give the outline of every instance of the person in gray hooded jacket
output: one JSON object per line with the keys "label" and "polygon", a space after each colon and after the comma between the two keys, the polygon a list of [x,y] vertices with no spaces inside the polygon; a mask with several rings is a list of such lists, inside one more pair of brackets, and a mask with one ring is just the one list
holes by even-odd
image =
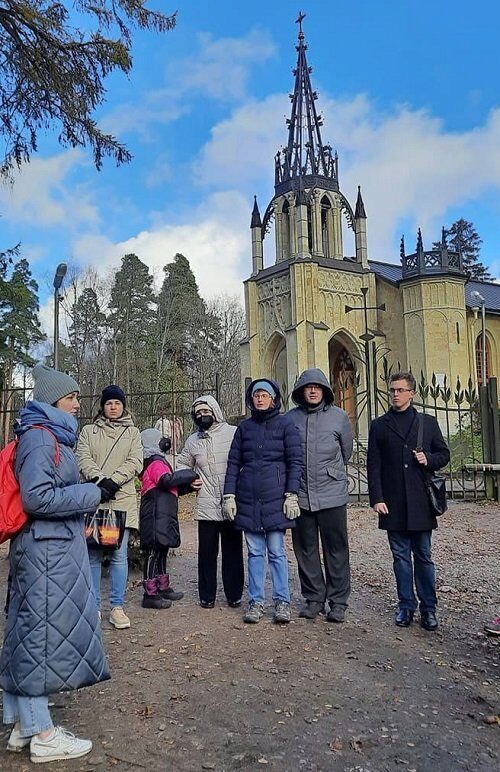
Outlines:
{"label": "person in gray hooded jacket", "polygon": [[228,605],[232,607],[240,607],[244,581],[242,532],[234,527],[233,523],[225,519],[222,510],[222,500],[229,451],[236,428],[226,422],[218,402],[210,395],[202,395],[193,401],[191,415],[198,430],[189,436],[177,460],[176,469],[194,469],[201,478],[192,485],[198,488],[195,517],[198,522],[198,586],[200,605],[206,609],[214,608],[217,588],[217,562],[220,542],[222,557],[222,581]]}
{"label": "person in gray hooded jacket", "polygon": [[[350,592],[350,572],[346,506],[348,498],[348,485],[345,467],[352,453],[353,435],[347,412],[333,405],[333,391],[325,375],[320,369],[314,368],[302,372],[295,385],[291,396],[297,407],[290,411],[289,415],[301,436],[304,458],[304,472],[299,493],[300,516],[292,533],[294,551],[297,560],[302,594],[306,601],[298,616],[313,619],[324,610],[325,600],[329,603],[328,621],[343,622]],[[324,568],[323,574],[320,556],[319,537],[322,545]]]}

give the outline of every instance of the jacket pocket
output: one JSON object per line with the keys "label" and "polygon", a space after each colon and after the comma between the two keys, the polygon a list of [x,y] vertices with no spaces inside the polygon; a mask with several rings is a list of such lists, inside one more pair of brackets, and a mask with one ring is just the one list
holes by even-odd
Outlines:
{"label": "jacket pocket", "polygon": [[330,465],[326,469],[328,476],[335,480],[340,481],[346,481],[347,477],[344,467],[341,468]]}
{"label": "jacket pocket", "polygon": [[33,538],[38,541],[39,540],[55,539],[56,540],[70,540],[73,538],[73,534],[64,522],[52,520],[34,520],[31,529],[33,533]]}

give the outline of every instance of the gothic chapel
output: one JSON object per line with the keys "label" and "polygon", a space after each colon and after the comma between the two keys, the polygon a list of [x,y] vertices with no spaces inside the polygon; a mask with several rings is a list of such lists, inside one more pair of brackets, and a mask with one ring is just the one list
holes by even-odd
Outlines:
{"label": "gothic chapel", "polygon": [[[243,380],[267,375],[276,379],[282,390],[285,406],[290,408],[289,399],[297,375],[306,368],[318,367],[328,374],[335,390],[336,400],[354,418],[363,399],[364,416],[359,427],[362,434],[378,408],[374,384],[379,382],[382,358],[405,369],[410,367],[418,380],[421,370],[429,380],[434,372],[441,382],[446,374],[449,383],[472,376],[476,386],[482,379],[477,355],[481,329],[472,310],[471,292],[478,287],[486,299],[487,337],[487,368],[492,375],[498,372],[496,340],[500,340],[500,285],[467,281],[460,254],[450,251],[443,239],[439,247],[426,251],[419,231],[415,253],[407,254],[402,239],[400,262],[378,262],[368,259],[367,217],[360,187],[354,207],[341,190],[338,155],[322,139],[322,120],[316,106],[317,95],[311,84],[301,15],[298,20],[297,61],[286,145],[275,157],[274,196],[261,217],[256,199],[251,217],[252,275],[244,282],[247,332],[241,348]],[[275,264],[264,268],[263,242],[274,218]],[[346,251],[342,236],[352,234]]]}

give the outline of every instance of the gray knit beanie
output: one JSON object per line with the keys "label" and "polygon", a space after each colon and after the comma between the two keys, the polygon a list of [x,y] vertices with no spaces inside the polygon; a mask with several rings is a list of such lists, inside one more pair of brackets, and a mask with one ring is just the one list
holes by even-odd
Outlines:
{"label": "gray knit beanie", "polygon": [[70,375],[54,369],[42,364],[38,364],[33,368],[32,373],[34,381],[33,396],[34,400],[53,405],[61,398],[73,392],[80,392],[80,388],[78,384]]}

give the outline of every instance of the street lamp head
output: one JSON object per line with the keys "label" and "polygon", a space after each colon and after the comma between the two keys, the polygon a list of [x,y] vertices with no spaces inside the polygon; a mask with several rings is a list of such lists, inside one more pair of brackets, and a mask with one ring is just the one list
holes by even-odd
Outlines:
{"label": "street lamp head", "polygon": [[57,267],[54,277],[53,284],[55,290],[59,290],[61,286],[67,271],[67,265],[64,263],[60,263]]}
{"label": "street lamp head", "polygon": [[472,310],[474,316],[474,320],[475,318],[477,321],[478,316],[478,313],[480,309],[479,306],[473,306],[471,310]]}
{"label": "street lamp head", "polygon": [[485,304],[485,300],[483,296],[476,290],[475,290],[471,292],[471,296],[474,300],[474,302],[480,304],[478,305],[483,305]]}

